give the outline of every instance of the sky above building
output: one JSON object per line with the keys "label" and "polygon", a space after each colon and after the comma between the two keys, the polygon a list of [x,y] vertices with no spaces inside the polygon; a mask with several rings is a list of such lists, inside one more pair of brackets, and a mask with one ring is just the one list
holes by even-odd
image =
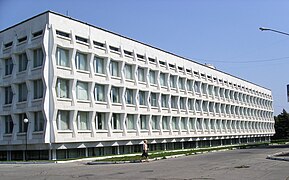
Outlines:
{"label": "sky above building", "polygon": [[204,64],[213,64],[217,69],[254,83],[272,90],[274,102],[275,115],[279,114],[283,109],[289,110],[289,104],[287,101],[286,85],[289,84],[289,36],[267,31],[260,32],[259,27],[266,27],[289,33],[289,1],[285,0],[251,0],[235,0],[237,1],[223,0],[216,1],[210,0],[133,0],[108,0],[104,1],[98,0],[43,0],[39,1],[31,0],[0,0],[0,31],[4,29],[45,11],[50,10],[108,30],[145,43]]}

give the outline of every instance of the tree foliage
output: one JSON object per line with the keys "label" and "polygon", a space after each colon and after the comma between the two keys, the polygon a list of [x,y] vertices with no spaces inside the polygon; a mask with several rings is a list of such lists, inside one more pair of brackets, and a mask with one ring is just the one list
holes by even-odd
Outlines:
{"label": "tree foliage", "polygon": [[274,136],[273,135],[272,139],[289,139],[289,114],[283,109],[282,113],[277,116],[274,117],[275,123],[275,132],[276,132]]}

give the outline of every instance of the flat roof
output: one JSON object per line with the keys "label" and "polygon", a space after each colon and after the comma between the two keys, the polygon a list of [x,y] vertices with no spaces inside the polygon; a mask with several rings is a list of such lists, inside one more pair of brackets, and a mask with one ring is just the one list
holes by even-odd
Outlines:
{"label": "flat roof", "polygon": [[158,50],[169,54],[195,63],[210,69],[213,70],[220,72],[233,77],[244,81],[255,85],[257,86],[268,90],[271,91],[271,89],[264,87],[249,81],[238,77],[228,73],[222,71],[217,69],[213,69],[205,65],[193,60],[167,51],[142,42],[136,40],[119,34],[102,28],[96,26],[82,21],[78,20],[74,18],[69,17],[59,13],[54,12],[50,10],[44,12],[34,16],[21,22],[14,25],[5,29],[0,31],[0,33],[2,33],[21,24],[37,17],[47,13],[51,13],[56,15],[61,16],[65,18],[73,20],[86,25],[93,27],[106,32],[111,33],[118,36],[141,44]]}

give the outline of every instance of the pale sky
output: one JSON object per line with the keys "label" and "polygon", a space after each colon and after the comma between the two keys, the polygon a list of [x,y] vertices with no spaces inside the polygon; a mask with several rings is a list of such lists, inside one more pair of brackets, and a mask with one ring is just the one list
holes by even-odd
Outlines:
{"label": "pale sky", "polygon": [[284,35],[272,32],[261,32],[258,27],[266,27],[289,33],[289,1],[283,0],[237,0],[233,1],[229,0],[149,0],[104,0],[106,1],[97,0],[0,0],[0,31],[4,29],[45,11],[50,10],[64,15],[68,14],[71,17],[139,41],[193,60],[203,64],[208,63],[213,64],[217,69],[249,81],[272,90],[274,102],[275,115],[279,114],[283,108],[289,111],[289,106],[286,95],[286,85],[289,84],[289,36]]}

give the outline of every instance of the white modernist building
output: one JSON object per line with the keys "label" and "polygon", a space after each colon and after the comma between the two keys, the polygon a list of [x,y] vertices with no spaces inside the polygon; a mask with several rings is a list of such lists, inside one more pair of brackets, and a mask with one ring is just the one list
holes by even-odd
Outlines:
{"label": "white modernist building", "polygon": [[[270,90],[215,69],[211,66],[206,66],[151,46],[56,13],[48,11],[1,31],[0,36],[0,160],[37,159],[62,159],[66,158],[95,156],[124,153],[139,152],[144,138],[149,141],[150,150],[192,148],[199,147],[269,141],[274,132],[274,126],[272,102],[272,95]],[[23,119],[29,119],[26,124]]]}

